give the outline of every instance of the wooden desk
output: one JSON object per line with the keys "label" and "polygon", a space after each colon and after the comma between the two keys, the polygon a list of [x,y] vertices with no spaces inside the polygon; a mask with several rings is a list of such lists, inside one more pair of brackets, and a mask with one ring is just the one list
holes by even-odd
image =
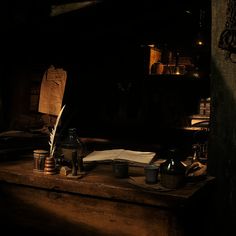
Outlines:
{"label": "wooden desk", "polygon": [[[169,235],[187,235],[192,230],[191,235],[195,235],[197,228],[191,229],[197,221],[194,219],[199,216],[197,210],[200,210],[201,216],[201,229],[203,228],[204,216],[206,216],[206,206],[210,197],[209,193],[212,192],[212,186],[215,178],[209,177],[205,180],[194,183],[189,183],[181,189],[164,192],[158,192],[152,193],[139,188],[129,183],[127,179],[118,179],[113,176],[111,165],[100,164],[90,171],[83,178],[74,180],[58,175],[50,176],[33,172],[33,160],[23,160],[18,162],[1,163],[0,170],[0,189],[1,225],[10,231],[16,228],[25,235],[39,233],[45,235],[148,235],[156,235],[160,236]],[[143,174],[143,168],[131,167],[129,171],[129,175],[136,176]]]}

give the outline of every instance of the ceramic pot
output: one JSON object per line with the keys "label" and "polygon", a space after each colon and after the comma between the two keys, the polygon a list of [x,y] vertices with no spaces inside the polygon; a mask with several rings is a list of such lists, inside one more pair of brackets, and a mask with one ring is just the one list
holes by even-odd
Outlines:
{"label": "ceramic pot", "polygon": [[160,182],[162,186],[171,189],[175,189],[180,187],[184,185],[185,181],[185,176],[186,168],[184,164],[175,156],[175,152],[174,150],[170,150],[169,157],[167,160],[160,165]]}

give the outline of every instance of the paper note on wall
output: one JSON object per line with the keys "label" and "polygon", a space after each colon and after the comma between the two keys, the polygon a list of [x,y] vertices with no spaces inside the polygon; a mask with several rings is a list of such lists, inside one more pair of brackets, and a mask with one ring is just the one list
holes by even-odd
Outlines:
{"label": "paper note on wall", "polygon": [[39,112],[57,116],[61,110],[62,104],[65,88],[67,77],[67,72],[61,68],[55,68],[54,66],[50,66],[50,67],[44,74],[41,84],[40,94],[39,101],[39,106],[38,110]]}

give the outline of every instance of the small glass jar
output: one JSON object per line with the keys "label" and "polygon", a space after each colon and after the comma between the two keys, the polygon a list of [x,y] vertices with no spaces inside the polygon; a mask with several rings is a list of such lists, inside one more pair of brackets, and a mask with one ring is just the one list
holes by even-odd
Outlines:
{"label": "small glass jar", "polygon": [[158,75],[163,74],[164,66],[159,60],[158,62],[154,63],[151,68],[151,73],[153,74],[157,74]]}

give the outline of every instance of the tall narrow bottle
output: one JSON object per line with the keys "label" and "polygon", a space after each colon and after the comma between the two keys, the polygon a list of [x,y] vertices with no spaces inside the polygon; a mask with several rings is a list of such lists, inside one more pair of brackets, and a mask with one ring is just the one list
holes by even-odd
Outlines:
{"label": "tall narrow bottle", "polygon": [[67,165],[73,169],[72,172],[74,171],[74,174],[76,171],[74,170],[78,170],[80,172],[84,171],[83,170],[83,159],[82,161],[83,155],[83,145],[78,136],[76,128],[70,128],[69,127],[68,132],[64,140],[62,141],[61,145],[61,149],[64,157],[64,161],[68,164]]}

